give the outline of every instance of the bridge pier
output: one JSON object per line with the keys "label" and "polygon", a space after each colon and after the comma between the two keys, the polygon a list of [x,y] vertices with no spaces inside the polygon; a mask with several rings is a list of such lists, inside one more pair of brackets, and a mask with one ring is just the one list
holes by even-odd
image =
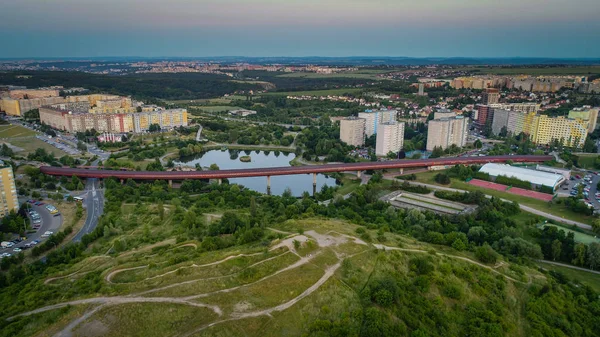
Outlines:
{"label": "bridge pier", "polygon": [[357,171],[357,177],[360,178],[361,178],[361,171]]}
{"label": "bridge pier", "polygon": [[124,184],[124,179],[120,179],[121,186],[122,185]]}
{"label": "bridge pier", "polygon": [[313,191],[312,195],[315,196],[317,189],[317,174],[315,173],[313,173]]}
{"label": "bridge pier", "polygon": [[221,185],[222,184],[222,180],[220,177],[217,181],[218,185]]}
{"label": "bridge pier", "polygon": [[173,180],[169,179],[168,181],[168,185],[171,189],[173,186]]}
{"label": "bridge pier", "polygon": [[267,176],[267,195],[271,195],[271,177],[269,176]]}
{"label": "bridge pier", "polygon": [[400,168],[400,175],[402,175],[404,171],[404,168]]}

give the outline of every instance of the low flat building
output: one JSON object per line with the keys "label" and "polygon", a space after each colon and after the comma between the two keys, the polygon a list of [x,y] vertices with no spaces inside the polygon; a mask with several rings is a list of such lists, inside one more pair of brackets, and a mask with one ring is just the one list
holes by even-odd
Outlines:
{"label": "low flat building", "polygon": [[239,116],[244,117],[257,114],[257,111],[244,109],[240,109],[236,110],[231,110],[229,113],[230,115],[235,116]]}
{"label": "low flat building", "polygon": [[494,181],[497,176],[505,176],[515,178],[524,181],[530,182],[534,188],[538,188],[542,186],[546,186],[550,187],[554,190],[567,180],[563,175],[558,173],[548,172],[512,166],[507,164],[487,163],[480,168],[479,172],[487,173]]}

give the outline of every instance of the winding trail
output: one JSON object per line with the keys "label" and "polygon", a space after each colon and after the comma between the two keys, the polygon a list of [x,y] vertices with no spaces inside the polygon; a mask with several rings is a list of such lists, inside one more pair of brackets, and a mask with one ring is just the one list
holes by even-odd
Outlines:
{"label": "winding trail", "polygon": [[221,316],[223,313],[219,306],[189,301],[184,298],[166,297],[140,297],[118,296],[114,297],[99,297],[70,301],[51,305],[13,316],[6,320],[11,320],[17,317],[26,316],[65,307],[71,305],[91,304],[112,305],[135,303],[164,303],[183,304],[197,307],[208,308],[214,311],[217,315]]}

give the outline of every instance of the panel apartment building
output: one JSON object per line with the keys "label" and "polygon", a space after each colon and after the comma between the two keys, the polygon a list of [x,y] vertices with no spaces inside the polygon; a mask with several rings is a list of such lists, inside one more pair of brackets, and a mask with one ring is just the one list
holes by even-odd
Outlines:
{"label": "panel apartment building", "polygon": [[359,113],[358,117],[365,120],[365,131],[366,137],[370,137],[378,132],[378,125],[384,123],[388,123],[397,121],[397,110],[367,110],[367,111]]}
{"label": "panel apartment building", "polygon": [[340,140],[344,142],[349,145],[356,146],[363,146],[365,142],[365,119],[361,118],[353,117],[348,117],[340,120]]}
{"label": "panel apartment building", "polygon": [[166,110],[158,109],[150,111],[134,112],[127,112],[123,113],[122,110],[127,108],[117,108],[114,113],[100,112],[102,113],[94,113],[74,112],[70,110],[64,110],[59,107],[44,107],[40,109],[40,121],[54,128],[72,133],[83,132],[92,128],[99,132],[120,133],[126,133],[131,132],[140,133],[148,130],[151,124],[158,124],[161,128],[166,129],[188,125],[187,109],[170,109]]}
{"label": "panel apartment building", "polygon": [[464,147],[466,145],[468,129],[468,118],[461,116],[455,116],[451,117],[445,117],[428,121],[428,132],[426,149],[431,152],[436,146],[445,149],[453,145],[460,147]]}
{"label": "panel apartment building", "polygon": [[392,122],[385,123],[378,124],[378,130],[376,138],[376,156],[386,156],[389,152],[397,153],[403,148],[404,134],[404,123]]}
{"label": "panel apartment building", "polygon": [[19,205],[17,197],[17,193],[12,167],[10,166],[4,166],[4,163],[0,161],[0,182],[0,189],[1,193],[0,198],[0,217],[7,215],[11,211],[18,211]]}
{"label": "panel apartment building", "polygon": [[571,147],[582,147],[587,136],[590,122],[580,118],[550,117],[546,115],[536,115],[536,112],[525,113],[517,111],[499,110],[495,110],[492,126],[492,131],[495,135],[499,135],[502,129],[506,128],[508,134],[517,135],[523,132],[529,136],[532,142],[542,145],[549,145],[555,140],[561,141],[563,145]]}

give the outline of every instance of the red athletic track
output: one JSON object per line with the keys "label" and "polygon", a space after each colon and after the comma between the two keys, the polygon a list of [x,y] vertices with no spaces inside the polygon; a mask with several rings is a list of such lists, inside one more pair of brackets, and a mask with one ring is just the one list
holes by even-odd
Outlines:
{"label": "red athletic track", "polygon": [[153,180],[213,179],[232,178],[267,176],[338,172],[408,168],[438,166],[464,164],[503,163],[509,160],[516,162],[544,162],[554,158],[550,156],[535,156],[516,155],[510,156],[466,157],[441,158],[417,160],[405,160],[378,162],[370,162],[301,166],[225,170],[211,171],[167,171],[163,172],[145,171],[127,171],[72,168],[64,168],[45,166],[40,168],[42,173],[58,176],[76,176],[84,178],[105,178],[112,177],[120,179]]}

